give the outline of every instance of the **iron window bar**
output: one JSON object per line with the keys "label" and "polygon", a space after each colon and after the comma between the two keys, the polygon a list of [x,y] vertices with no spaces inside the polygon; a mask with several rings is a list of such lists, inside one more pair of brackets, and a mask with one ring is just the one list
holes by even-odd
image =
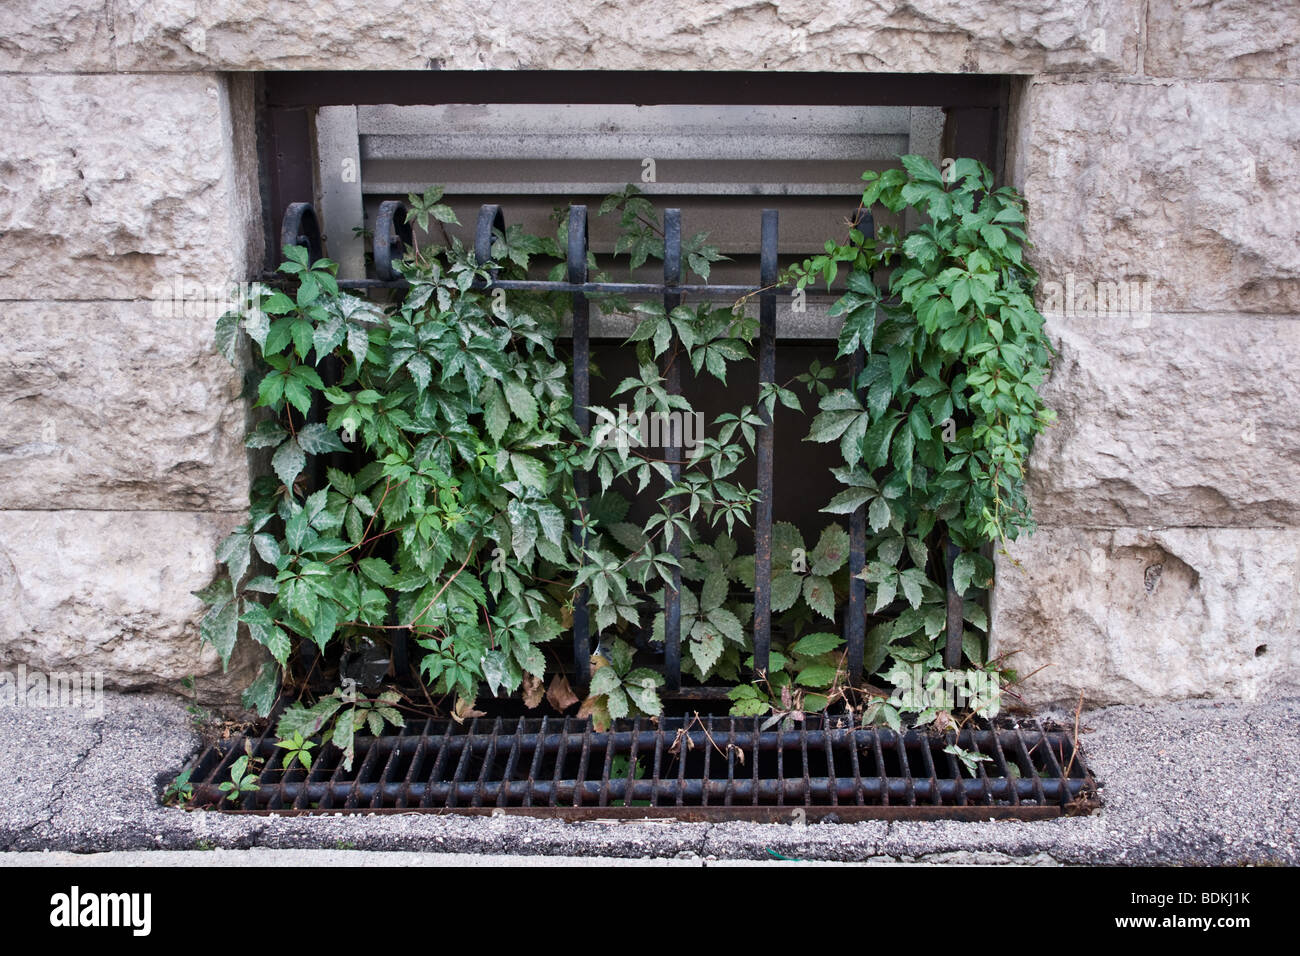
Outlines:
{"label": "iron window bar", "polygon": [[[661,298],[669,312],[689,294],[710,298],[757,296],[759,307],[757,359],[759,383],[775,380],[777,295],[788,290],[778,286],[779,215],[776,209],[764,209],[761,218],[759,286],[692,284],[681,283],[681,210],[673,208],[664,211],[664,282],[615,283],[589,281],[587,265],[589,246],[587,206],[571,205],[567,231],[567,282],[498,279],[495,269],[488,281],[476,280],[473,288],[565,293],[572,295],[574,420],[585,436],[590,430],[590,295],[602,293]],[[774,474],[774,424],[767,410],[759,408],[765,423],[758,429],[755,454],[760,497],[755,513],[754,666],[755,676],[768,670],[771,646],[771,598]],[[379,206],[372,247],[376,280],[339,280],[341,289],[404,288],[406,282],[394,267],[414,240],[406,205],[389,199]],[[664,671],[666,696],[712,696],[707,688],[683,688],[681,681],[681,580],[679,567],[674,569],[672,587],[665,589],[665,628]],[[849,677],[855,684],[863,678],[866,622],[866,583],[852,574],[843,628]],[[953,585],[953,564],[959,552],[946,538],[943,543],[946,595],[945,666],[959,668],[962,654],[963,599]],[[285,212],[281,244],[305,246],[313,260],[324,256],[319,221],[310,203],[292,203]],[[591,635],[587,595],[584,588],[575,595],[572,669],[579,689],[586,689],[590,671]],[[475,232],[476,261],[489,262],[495,234],[505,234],[505,216],[499,204],[484,204],[480,209]],[[850,568],[864,565],[867,534],[867,508],[863,504],[849,516]],[[665,449],[674,483],[680,478],[682,455],[681,436],[670,429],[673,444]],[[668,392],[680,395],[680,372],[670,355],[664,370]],[[590,489],[586,473],[575,475],[575,490],[579,501],[586,501]],[[854,381],[863,368],[864,355],[861,348],[850,358]],[[874,235],[874,221],[868,211],[859,227],[865,235]],[[672,556],[680,559],[680,535],[673,535]]]}

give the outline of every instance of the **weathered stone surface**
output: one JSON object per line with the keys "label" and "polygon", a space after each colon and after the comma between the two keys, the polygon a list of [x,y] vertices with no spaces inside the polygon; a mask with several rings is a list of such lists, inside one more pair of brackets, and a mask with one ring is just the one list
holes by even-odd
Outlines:
{"label": "weathered stone surface", "polygon": [[1146,23],[1145,72],[1155,76],[1214,77],[1294,77],[1300,67],[1300,7],[1290,0],[1149,0]]}
{"label": "weathered stone surface", "polygon": [[260,215],[253,200],[248,128],[252,86],[246,79],[233,83],[219,76],[8,76],[0,76],[0,112],[7,133],[0,141],[0,299],[134,299],[149,296],[155,285],[180,275],[206,284],[247,277],[260,237]]}
{"label": "weathered stone surface", "polygon": [[1256,698],[1259,694],[1300,686],[1300,531],[1265,529],[1115,529],[1042,528],[1036,535],[1013,543],[1009,552],[1022,568],[1000,556],[991,627],[995,654],[1013,654],[1008,661],[1021,675],[1034,675],[1016,690],[1032,705],[1063,704],[1073,709],[1082,690],[1088,707],[1120,702],[1138,703],[1198,697]]}
{"label": "weathered stone surface", "polygon": [[102,671],[106,686],[124,689],[156,689],[178,693],[181,679],[194,674],[219,697],[228,699],[251,681],[254,656],[247,655],[224,676],[211,648],[200,649],[197,627],[205,608],[190,592],[208,585],[215,571],[214,547],[221,537],[242,520],[242,515],[162,512],[0,511],[0,666],[23,664],[36,671]]}
{"label": "weathered stone surface", "polygon": [[1273,318],[1247,315],[1127,315],[1089,319],[1048,314],[1048,330],[1059,352],[1043,395],[1059,416],[1058,424],[1039,437],[1030,461],[1031,500],[1037,520],[1044,524],[1095,527],[1174,526],[1300,526],[1300,454],[1296,434],[1296,411],[1300,406],[1300,387],[1293,370],[1294,356],[1300,353],[1300,317]]}
{"label": "weathered stone surface", "polygon": [[172,303],[64,302],[7,304],[0,316],[0,333],[6,345],[0,353],[0,509],[191,510],[237,511],[247,507],[249,478],[243,439],[248,406],[240,397],[242,376],[214,351],[212,318],[157,315]]}
{"label": "weathered stone surface", "polygon": [[0,38],[0,71],[96,71],[112,69],[112,18],[106,0],[4,0],[0,7],[3,12],[3,34]]}
{"label": "weathered stone surface", "polygon": [[[1137,0],[1017,0],[996,4],[972,4],[956,0],[921,0],[908,4],[864,4],[843,0],[726,0],[692,5],[660,0],[485,5],[468,0],[425,5],[383,0],[365,4],[331,0],[305,5],[279,0],[217,0],[202,4],[183,0],[130,0],[113,4],[113,55],[118,70],[252,69],[442,69],[741,70],[956,72],[1131,71],[1136,68],[1141,9]],[[56,58],[56,69],[77,69]]]}
{"label": "weathered stone surface", "polygon": [[1300,85],[1282,82],[1085,81],[1047,78],[1031,80],[1013,103],[1008,146],[1010,177],[1029,199],[1034,261],[1044,279],[1064,283],[1070,275],[1093,282],[1143,276],[1155,282],[1151,301],[1157,311],[1300,312],[1300,196],[1292,186],[1300,174]]}

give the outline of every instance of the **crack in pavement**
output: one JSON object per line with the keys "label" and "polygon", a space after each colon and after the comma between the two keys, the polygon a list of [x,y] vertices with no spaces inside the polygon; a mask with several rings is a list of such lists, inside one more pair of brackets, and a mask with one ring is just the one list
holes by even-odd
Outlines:
{"label": "crack in pavement", "polygon": [[106,719],[100,716],[92,726],[94,733],[94,739],[84,750],[73,755],[69,765],[50,782],[51,796],[45,808],[44,814],[41,818],[23,826],[13,833],[0,849],[6,851],[17,848],[25,837],[34,836],[40,828],[51,825],[60,812],[62,802],[66,796],[65,788],[69,780],[74,777],[95,750],[103,744]]}

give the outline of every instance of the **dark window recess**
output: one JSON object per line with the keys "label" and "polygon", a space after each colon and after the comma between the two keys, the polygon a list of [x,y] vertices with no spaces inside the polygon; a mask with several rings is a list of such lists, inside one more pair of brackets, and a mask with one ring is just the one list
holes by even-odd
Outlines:
{"label": "dark window recess", "polygon": [[[602,74],[601,81],[552,75],[434,73],[355,77],[347,74],[267,75],[262,82],[270,195],[279,229],[271,248],[301,242],[343,263],[344,288],[376,289],[401,285],[391,267],[412,236],[399,195],[438,182],[464,225],[451,231],[486,255],[493,226],[504,228],[503,200],[524,229],[542,232],[556,203],[569,204],[569,282],[501,281],[499,287],[568,292],[573,298],[574,394],[581,425],[587,404],[618,405],[606,392],[632,370],[633,352],[620,346],[631,328],[587,303],[589,293],[618,292],[634,299],[662,298],[668,306],[709,297],[724,303],[772,284],[785,263],[818,250],[826,236],[840,233],[856,207],[862,168],[891,166],[901,152],[921,152],[938,162],[949,145],[999,168],[1000,121],[1008,82],[990,77],[875,77],[829,83],[819,76],[713,75]],[[834,446],[803,442],[802,422],[778,407],[774,424],[761,430],[757,452],[737,477],[764,492],[750,530],[738,527],[738,543],[756,553],[754,632],[755,666],[766,670],[771,638],[770,592],[772,524],[788,520],[814,539],[829,518],[818,510],[836,491],[829,469],[837,462]],[[673,365],[668,387],[687,396],[707,421],[756,397],[758,381],[787,381],[816,358],[831,359],[839,323],[825,314],[834,295],[809,294],[807,313],[794,314],[788,296],[771,289],[757,297],[760,325],[755,364],[735,366],[727,387]],[[640,184],[665,212],[668,259],[660,276],[648,265],[631,275],[616,266],[603,270],[625,281],[587,283],[586,256],[591,251],[603,269],[613,248],[612,223],[587,214],[587,203],[639,175],[644,157],[658,160],[656,181]],[[684,279],[680,253],[683,231],[707,231],[732,261],[718,264],[707,286]],[[854,578],[844,619],[850,675],[861,677],[865,634],[865,583]],[[679,599],[669,588],[663,665],[667,696],[681,695]],[[576,688],[585,687],[592,641],[584,601],[579,598],[569,664]],[[948,666],[960,665],[961,602],[949,600]],[[864,561],[866,516],[850,516],[851,563]],[[405,673],[406,651],[399,636],[392,654],[397,673]],[[365,222],[371,239],[358,247],[357,222]],[[314,170],[314,190],[307,194],[301,170]],[[593,355],[604,377],[590,375]]]}

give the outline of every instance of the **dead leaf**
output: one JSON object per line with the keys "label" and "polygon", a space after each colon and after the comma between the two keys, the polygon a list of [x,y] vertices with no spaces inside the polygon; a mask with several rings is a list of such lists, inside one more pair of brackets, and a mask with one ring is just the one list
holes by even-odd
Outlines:
{"label": "dead leaf", "polygon": [[530,673],[523,674],[522,689],[522,695],[526,708],[531,709],[537,708],[545,697],[545,691],[543,681]]}
{"label": "dead leaf", "polygon": [[951,713],[946,710],[939,710],[934,718],[933,725],[935,732],[944,733],[950,730],[954,731],[959,730],[959,726]]}
{"label": "dead leaf", "polygon": [[608,730],[612,723],[605,700],[603,696],[590,696],[583,702],[578,715],[580,719],[590,718],[594,729],[598,732],[602,733]]}
{"label": "dead leaf", "polygon": [[555,674],[546,693],[546,698],[558,712],[563,712],[580,700],[573,691],[569,682],[564,675]]}
{"label": "dead leaf", "polygon": [[459,724],[463,724],[465,720],[480,717],[486,716],[485,712],[474,709],[475,700],[466,701],[464,698],[458,697],[451,713],[452,719]]}

